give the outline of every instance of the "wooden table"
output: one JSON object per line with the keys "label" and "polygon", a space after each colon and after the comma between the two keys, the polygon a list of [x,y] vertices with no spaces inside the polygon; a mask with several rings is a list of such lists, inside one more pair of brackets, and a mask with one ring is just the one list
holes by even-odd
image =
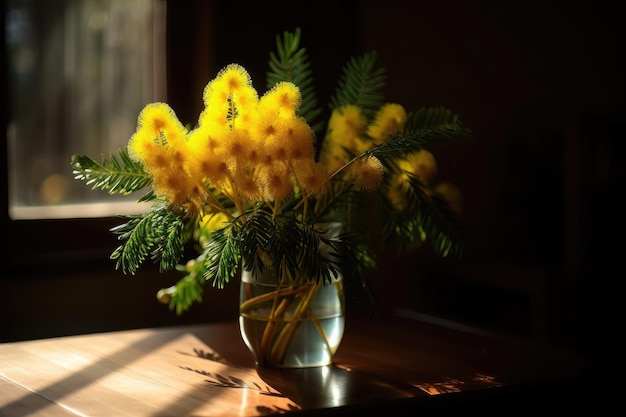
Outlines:
{"label": "wooden table", "polygon": [[417,411],[466,410],[473,407],[481,411],[531,407],[534,400],[554,399],[554,406],[570,395],[586,371],[586,363],[575,356],[524,341],[507,339],[411,313],[373,319],[348,318],[346,332],[333,366],[307,369],[256,369],[234,322],[112,332],[6,343],[0,345],[0,416],[107,416],[255,416],[292,412],[303,415],[335,415],[388,410],[393,416]]}

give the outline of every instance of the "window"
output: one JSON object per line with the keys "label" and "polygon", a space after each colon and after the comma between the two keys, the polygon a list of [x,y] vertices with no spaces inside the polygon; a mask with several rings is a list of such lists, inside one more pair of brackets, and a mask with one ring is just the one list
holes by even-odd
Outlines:
{"label": "window", "polygon": [[136,127],[135,122],[140,109],[148,102],[167,99],[166,80],[166,1],[160,0],[1,0],[4,26],[1,39],[3,96],[2,129],[6,145],[2,150],[2,157],[7,162],[1,191],[3,203],[7,209],[4,226],[7,248],[3,253],[4,264],[14,276],[31,272],[40,274],[56,264],[60,272],[77,264],[97,260],[112,269],[108,257],[117,243],[108,230],[121,222],[115,216],[141,209],[135,202],[136,196],[113,198],[105,192],[91,190],[84,183],[74,180],[69,162],[71,153],[81,153],[95,157],[115,153],[128,139]]}
{"label": "window", "polygon": [[112,153],[125,144],[135,128],[136,116],[145,103],[165,99],[165,22],[164,3],[152,0],[65,0],[52,2],[37,0],[7,0],[5,33],[8,57],[9,107],[11,111],[7,129],[9,184],[9,214],[12,219],[28,219],[82,217],[100,217],[129,211],[119,204],[128,201],[127,207],[138,208],[129,197],[111,198],[106,192],[92,191],[82,183],[73,180],[69,166],[69,154],[80,153],[95,157]]}

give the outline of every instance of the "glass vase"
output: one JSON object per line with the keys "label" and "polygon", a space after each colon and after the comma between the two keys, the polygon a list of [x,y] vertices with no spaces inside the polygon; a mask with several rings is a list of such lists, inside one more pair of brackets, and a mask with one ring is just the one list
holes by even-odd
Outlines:
{"label": "glass vase", "polygon": [[343,284],[343,278],[340,274],[329,282],[301,277],[292,280],[282,279],[273,268],[265,268],[260,275],[244,269],[241,276],[239,325],[242,338],[254,357],[257,366],[292,368],[318,367],[331,364],[334,355],[343,337],[345,321],[345,300]]}

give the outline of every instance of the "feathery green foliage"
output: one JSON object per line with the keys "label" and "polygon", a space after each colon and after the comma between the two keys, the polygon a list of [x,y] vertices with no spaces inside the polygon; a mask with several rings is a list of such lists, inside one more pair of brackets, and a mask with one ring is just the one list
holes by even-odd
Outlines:
{"label": "feathery green foliage", "polygon": [[373,118],[380,107],[384,102],[384,96],[382,92],[386,82],[386,69],[376,67],[377,54],[373,51],[360,56],[352,57],[345,65],[334,95],[331,99],[331,109],[336,109],[343,106],[350,105],[355,105],[361,108],[364,115],[370,120]]}
{"label": "feathery green foliage", "polygon": [[159,263],[160,270],[164,271],[174,269],[184,253],[184,246],[189,237],[189,233],[186,229],[184,221],[180,216],[164,207],[160,207],[137,216],[130,216],[127,222],[110,230],[118,235],[118,239],[124,241],[111,255],[111,259],[117,260],[116,267],[125,273],[134,274],[144,261],[149,257],[154,261]]}
{"label": "feathery green foliage", "polygon": [[276,38],[276,45],[277,49],[276,53],[270,51],[269,66],[270,70],[266,74],[267,80],[266,85],[269,90],[279,82],[284,81],[292,82],[299,87],[302,99],[302,104],[298,111],[300,115],[304,118],[318,136],[322,134],[325,123],[320,117],[323,111],[318,107],[318,102],[314,86],[314,79],[312,75],[311,63],[306,48],[300,48],[301,32],[300,28],[296,28],[294,33],[284,31],[282,39],[278,34]]}
{"label": "feathery green foliage", "polygon": [[195,262],[191,261],[192,267],[179,265],[175,268],[182,273],[186,274],[184,278],[178,281],[175,286],[161,290],[165,298],[169,300],[169,309],[175,311],[177,315],[180,315],[189,309],[194,303],[198,303],[202,301],[203,289],[205,284],[205,280],[203,275],[204,271],[204,265],[200,262]]}
{"label": "feathery green foliage", "polygon": [[103,158],[102,163],[99,164],[89,157],[81,155],[72,155],[71,160],[71,165],[76,179],[85,181],[93,189],[97,189],[108,190],[110,194],[120,194],[127,195],[147,187],[153,182],[150,176],[145,172],[142,165],[138,162],[130,158],[126,149],[123,148],[119,150],[119,160],[112,154],[108,159]]}
{"label": "feathery green foliage", "polygon": [[206,246],[202,258],[204,269],[203,276],[206,281],[213,281],[215,286],[222,289],[238,271],[239,264],[241,259],[240,250],[237,244],[237,237],[236,230],[231,223],[230,227],[225,227],[213,234],[212,238]]}

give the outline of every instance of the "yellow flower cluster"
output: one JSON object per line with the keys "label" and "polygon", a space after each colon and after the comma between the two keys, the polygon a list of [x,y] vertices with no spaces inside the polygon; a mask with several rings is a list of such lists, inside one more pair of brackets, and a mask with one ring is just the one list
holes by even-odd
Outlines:
{"label": "yellow flower cluster", "polygon": [[[407,119],[407,113],[402,105],[394,103],[387,103],[379,109],[373,122],[368,124],[367,119],[358,106],[350,105],[334,110],[329,121],[329,128],[321,154],[321,160],[324,164],[332,169],[337,169],[347,163],[353,155],[358,155],[372,148],[389,140],[392,135],[403,133]],[[400,212],[404,211],[407,207],[406,194],[408,190],[408,175],[416,175],[425,186],[431,186],[437,172],[437,165],[434,156],[427,149],[422,149],[396,161],[400,171],[391,180],[386,195],[393,207]],[[364,190],[374,190],[380,185],[380,177],[377,173],[384,169],[377,159],[366,158],[354,165],[354,171],[355,182]]]}
{"label": "yellow flower cluster", "polygon": [[403,131],[407,118],[407,113],[401,105],[393,103],[387,103],[379,109],[373,122],[369,125],[366,117],[357,105],[348,105],[334,110],[331,115],[328,126],[328,131],[321,152],[320,161],[332,171],[338,169],[350,160],[352,156],[361,154],[374,146],[387,141],[392,135]]}
{"label": "yellow flower cluster", "polygon": [[296,114],[301,102],[300,90],[292,83],[280,82],[260,98],[246,70],[238,64],[231,64],[223,69],[205,88],[203,98],[205,109],[201,114],[196,129],[187,132],[166,103],[154,103],[145,107],[139,117],[137,130],[128,143],[129,154],[141,162],[152,177],[155,192],[166,197],[172,205],[196,208],[201,214],[207,202],[216,211],[223,211],[211,191],[228,196],[241,211],[245,205],[261,201],[281,201],[294,192],[294,186],[307,193],[319,193],[329,175],[315,161],[314,134],[304,119]]}
{"label": "yellow flower cluster", "polygon": [[[386,141],[394,134],[403,132],[408,115],[401,105],[389,102],[381,107],[371,124],[359,107],[351,105],[335,109],[331,116],[318,163],[315,158],[315,136],[305,119],[297,114],[302,99],[298,87],[291,82],[280,82],[260,97],[246,69],[236,63],[223,68],[205,88],[203,94],[204,109],[199,117],[197,126],[192,131],[184,127],[167,103],[148,104],[139,115],[137,130],[128,143],[129,156],[141,162],[152,178],[155,192],[164,197],[174,207],[183,207],[199,216],[216,213],[232,214],[223,207],[216,195],[220,194],[232,201],[240,214],[247,206],[260,202],[274,203],[276,209],[281,202],[299,192],[303,196],[320,194],[334,175],[348,166],[346,174],[359,190],[372,191],[380,187],[384,171],[381,162],[373,156],[352,160],[356,156]],[[433,156],[425,149],[398,162],[401,170],[414,174],[429,185],[436,172],[436,164]],[[398,174],[393,178],[387,194],[393,206],[400,211],[406,206],[403,189],[407,179],[405,174]]]}
{"label": "yellow flower cluster", "polygon": [[401,170],[390,180],[390,186],[387,192],[387,196],[392,206],[395,209],[400,212],[404,211],[407,207],[406,195],[408,186],[409,175],[414,175],[427,187],[432,186],[437,172],[437,163],[432,153],[425,149],[421,149],[420,151],[410,154],[404,159],[398,161],[398,168]]}

